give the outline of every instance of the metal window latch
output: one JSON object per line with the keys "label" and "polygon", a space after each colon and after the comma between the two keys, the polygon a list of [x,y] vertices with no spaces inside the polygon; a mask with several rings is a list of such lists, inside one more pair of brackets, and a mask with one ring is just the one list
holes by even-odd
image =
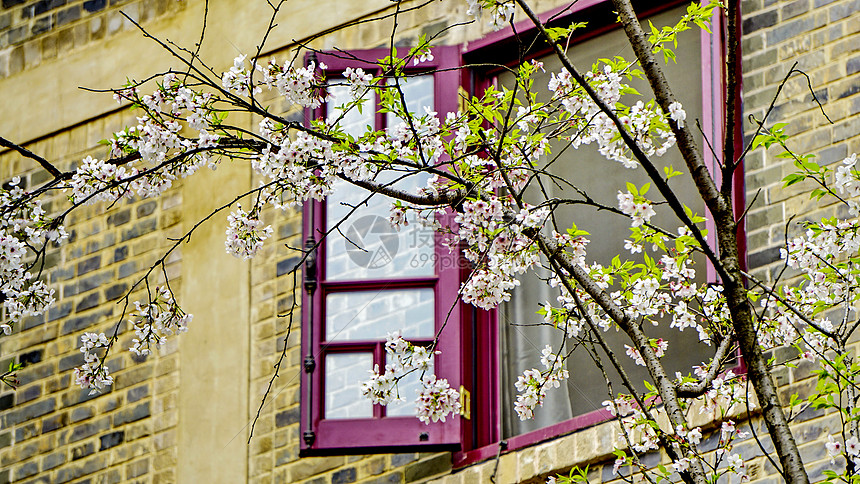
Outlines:
{"label": "metal window latch", "polygon": [[459,389],[460,416],[465,419],[470,420],[471,416],[471,408],[470,393],[465,387],[461,385]]}
{"label": "metal window latch", "polygon": [[303,364],[304,369],[306,373],[313,373],[314,370],[316,365],[314,356],[308,355],[304,357]]}
{"label": "metal window latch", "polygon": [[305,289],[309,294],[313,293],[317,286],[317,277],[316,273],[317,265],[317,259],[316,242],[313,236],[306,238],[304,246],[306,253],[304,276],[304,285]]}

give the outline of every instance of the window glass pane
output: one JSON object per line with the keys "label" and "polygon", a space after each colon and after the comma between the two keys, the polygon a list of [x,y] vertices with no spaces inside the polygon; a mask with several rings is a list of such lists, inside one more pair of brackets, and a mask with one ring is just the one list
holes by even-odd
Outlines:
{"label": "window glass pane", "polygon": [[332,353],[325,356],[325,419],[368,418],[373,416],[372,404],[369,399],[362,397],[360,391],[361,383],[369,378],[369,373],[372,368],[373,357],[371,353]]}
{"label": "window glass pane", "polygon": [[[535,273],[531,272],[521,279],[522,283],[512,294],[512,300],[500,308],[502,371],[501,379],[503,422],[503,438],[547,426],[602,407],[601,403],[608,398],[606,380],[583,347],[578,349],[567,359],[571,378],[561,388],[548,390],[545,405],[536,409],[534,420],[520,422],[512,408],[517,394],[514,384],[523,371],[533,368],[541,370],[540,349],[549,344],[557,351],[563,334],[554,328],[534,326],[544,320],[536,312],[546,300],[556,305],[557,291],[551,289]],[[583,190],[598,203],[616,207],[618,190],[624,192],[628,181],[640,187],[649,180],[642,168],[629,169],[600,155],[594,145],[582,146],[575,150],[559,140],[551,144],[552,158],[543,160],[550,172]],[[559,232],[563,233],[574,223],[581,229],[590,232],[587,260],[607,264],[617,254],[641,261],[624,249],[624,239],[629,238],[630,219],[584,206],[561,206],[555,212]],[[694,126],[697,118],[701,118],[701,69],[689,67],[701,65],[700,32],[697,28],[679,34],[676,63],[661,65],[687,113],[687,123]],[[575,46],[568,51],[579,71],[589,70],[596,59],[619,55],[630,61],[635,57],[622,30],[616,30]],[[669,365],[670,374],[677,370],[689,373],[691,365],[701,363],[697,333],[688,329],[682,333],[665,325],[645,329],[651,338],[667,338],[671,342],[666,358],[675,361]],[[694,212],[704,216],[705,210],[687,173],[671,180],[670,185]],[[541,102],[549,101],[550,95],[547,85],[551,75],[564,69],[559,61],[553,56],[542,59],[547,73],[538,72],[534,79],[533,89]],[[549,198],[580,199],[576,191],[564,184],[544,179],[543,186]],[[680,223],[664,204],[656,206],[658,213],[651,221],[674,232]],[[685,164],[674,146],[664,156],[651,158],[659,168],[671,165],[677,170],[685,171]],[[683,9],[676,9],[651,18],[655,26],[674,25],[683,14]],[[606,333],[616,354],[625,359],[623,344],[630,342],[625,335],[612,330]],[[627,367],[627,371],[633,381],[640,383],[649,376],[643,367]],[[642,93],[645,101],[652,95],[645,80],[625,81]],[[695,265],[700,282],[705,280],[706,265],[700,257]],[[513,88],[513,75],[506,73],[499,77],[500,84]],[[544,199],[544,195],[536,189],[525,196],[535,202]],[[625,390],[617,383],[617,376],[609,370],[615,393]],[[663,201],[654,187],[647,194],[655,201]],[[631,103],[629,96],[621,102]],[[575,342],[568,340],[566,348]]]}
{"label": "window glass pane", "polygon": [[[419,370],[405,376],[398,384],[399,395],[404,400],[393,402],[386,407],[386,416],[416,416],[415,400],[418,396],[418,391],[421,387],[420,381],[422,374]],[[428,375],[433,373],[433,365],[424,373]]]}
{"label": "window glass pane", "polygon": [[[638,187],[650,181],[642,168],[629,169],[619,162],[607,159],[599,153],[595,144],[581,146],[576,150],[561,139],[551,143],[551,156],[541,161],[549,166],[549,171],[585,192],[598,202],[616,208],[618,191],[626,192],[626,182],[632,182]],[[696,120],[701,118],[701,51],[700,29],[694,28],[678,34],[677,63],[664,64],[659,56],[660,65],[687,113],[687,122],[691,127],[700,149],[702,145],[701,135],[695,127]],[[628,218],[584,206],[565,206],[555,211],[562,234],[574,221],[577,227],[590,233],[589,258],[605,264],[615,255],[625,253],[623,239],[628,238],[630,223]],[[599,58],[608,58],[619,55],[629,61],[636,58],[622,30],[616,30],[569,48],[569,54],[576,68],[584,73]],[[685,164],[675,146],[660,157],[651,158],[662,174],[662,167],[670,165],[685,175],[671,178],[670,187],[698,214],[703,215],[705,208],[687,172]],[[551,92],[547,87],[551,74],[565,69],[554,55],[541,58],[546,72],[538,71],[534,77],[533,91],[538,93],[538,101],[549,102]],[[581,199],[577,192],[565,184],[542,178],[544,188],[550,198]],[[621,99],[626,104],[652,99],[653,95],[646,81],[639,79],[628,80],[623,80],[642,93],[642,97],[626,96]],[[681,224],[665,205],[655,207],[659,215],[651,220],[658,225],[673,230]],[[649,18],[655,26],[674,25],[685,12],[680,8]],[[499,83],[511,89],[514,83],[514,75],[506,72],[499,76]],[[652,182],[648,197],[655,201],[664,201]],[[532,199],[541,200],[545,197],[538,189],[538,184],[533,182]]]}
{"label": "window glass pane", "polygon": [[361,112],[355,107],[351,108],[345,113],[341,110],[336,108],[352,100],[349,86],[345,85],[346,80],[342,78],[335,78],[330,80],[331,85],[328,86],[328,92],[331,98],[326,105],[326,111],[327,119],[331,121],[336,120],[340,118],[340,124],[343,128],[345,132],[356,137],[360,136],[367,131],[367,126],[374,126],[375,115],[376,109],[373,107],[375,103],[375,95],[372,91],[363,97],[368,98]]}
{"label": "window glass pane", "polygon": [[[393,199],[378,194],[369,198],[369,191],[342,181],[335,184],[334,195],[327,200],[326,274],[328,280],[347,280],[422,277],[435,274],[434,232],[420,224],[410,212],[408,216],[410,224],[397,230],[391,227],[389,221],[390,210]],[[422,116],[425,107],[432,109],[434,105],[434,78],[431,74],[401,79],[400,84],[409,110]],[[389,170],[378,174],[373,181],[383,184],[392,184],[395,188],[413,193],[426,185],[429,175],[424,173],[402,178],[403,172]],[[375,109],[363,109],[361,113],[354,108],[345,114],[342,122],[347,132],[357,136],[366,131],[366,126],[373,126]],[[349,100],[349,87],[344,85],[330,85],[329,91],[333,98],[329,103],[329,119],[341,115],[334,107]],[[400,124],[400,120],[388,113],[388,126]],[[333,79],[332,84],[342,83],[344,79]]]}
{"label": "window glass pane", "polygon": [[[407,108],[410,112],[419,117],[425,115],[425,109],[435,112],[434,85],[434,75],[420,75],[400,79],[399,83],[405,99]],[[386,124],[389,128],[395,126],[404,121],[400,119],[393,113],[386,113]],[[389,85],[394,85],[394,81],[389,81]]]}
{"label": "window glass pane", "polygon": [[[374,195],[350,215],[354,205],[364,202],[370,192],[340,180],[335,186],[334,194],[326,200],[327,214],[326,263],[326,280],[348,280],[424,277],[435,275],[435,242],[433,230],[420,224],[411,212],[407,215],[410,221],[408,226],[401,227],[399,231],[392,227],[389,221],[390,208],[393,201],[390,197]],[[394,187],[414,193],[419,187],[426,185],[428,175],[420,174],[395,182]],[[394,182],[399,174],[390,172],[378,176],[376,181],[381,183]]]}
{"label": "window glass pane", "polygon": [[351,341],[384,340],[389,332],[399,331],[405,339],[430,338],[434,337],[434,292],[432,288],[415,288],[394,290],[374,290],[332,293],[326,296],[326,306],[325,329],[326,341]]}

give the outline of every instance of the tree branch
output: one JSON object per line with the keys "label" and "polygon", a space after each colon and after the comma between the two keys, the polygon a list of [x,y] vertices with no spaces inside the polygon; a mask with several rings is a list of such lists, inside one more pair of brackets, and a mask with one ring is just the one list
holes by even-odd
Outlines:
{"label": "tree branch", "polygon": [[44,158],[30,151],[23,147],[4,138],[0,137],[0,146],[16,151],[25,157],[36,161],[56,179],[60,179],[64,178],[64,174]]}
{"label": "tree branch", "polygon": [[455,208],[465,200],[466,193],[459,190],[453,193],[446,192],[435,195],[419,195],[394,188],[390,185],[386,185],[364,180],[354,180],[340,176],[345,180],[355,185],[370,191],[391,197],[411,204],[425,206],[449,205]]}
{"label": "tree branch", "polygon": [[734,171],[741,159],[735,160],[735,141],[738,137],[739,126],[737,126],[736,121],[740,101],[738,94],[738,90],[740,70],[740,47],[738,38],[740,9],[739,0],[728,0],[726,4],[727,20],[727,39],[726,52],[727,60],[726,65],[731,67],[726,70],[726,100],[724,144],[723,149],[723,177],[721,191],[725,197],[731,197],[732,181]]}
{"label": "tree branch", "polygon": [[[716,270],[721,277],[726,277],[719,260],[708,244],[700,230],[687,215],[683,205],[653,164],[639,147],[635,140],[629,134],[621,121],[615,113],[598,95],[575,68],[559,44],[552,41],[551,37],[537,16],[526,3],[525,0],[515,0],[540,31],[543,36],[552,46],[556,55],[570,74],[589,96],[615,125],[622,139],[638,161],[682,223],[689,229]],[[734,227],[734,220],[724,221]],[[716,199],[720,198],[717,191]]]}
{"label": "tree branch", "polygon": [[[675,97],[652,50],[652,46],[647,37],[629,0],[613,0],[613,4],[618,12],[619,16],[631,45],[659,104],[665,113],[669,112],[668,106],[676,101]],[[721,195],[702,158],[691,131],[688,127],[681,127],[673,120],[669,118],[669,123],[676,137],[678,147],[703,200],[713,213],[728,203]]]}
{"label": "tree branch", "polygon": [[729,349],[732,348],[733,338],[725,336],[719,345],[712,359],[705,377],[695,384],[691,384],[679,385],[676,387],[678,396],[684,398],[695,398],[707,391],[716,376],[720,371],[723,366],[723,360],[727,357]]}
{"label": "tree branch", "polygon": [[[809,480],[780,402],[770,370],[759,343],[741,272],[737,243],[736,223],[729,197],[718,191],[699,154],[691,134],[688,129],[679,129],[676,123],[670,121],[680,149],[700,193],[714,217],[721,256],[720,264],[715,266],[724,283],[724,291],[742,354],[748,366],[748,373],[763,409],[764,418],[789,482],[800,484],[806,484]],[[667,82],[655,59],[650,45],[631,5],[629,0],[613,0],[631,43],[660,105],[666,111],[673,98]],[[727,64],[727,78],[737,77],[736,65]],[[730,184],[728,194],[731,195]]]}
{"label": "tree branch", "polygon": [[[543,254],[556,261],[577,283],[631,339],[645,362],[648,371],[655,383],[661,397],[670,422],[673,428],[687,428],[687,421],[679,402],[674,383],[670,379],[655,353],[646,335],[613,300],[608,293],[597,285],[583,268],[571,260],[554,240],[539,233],[534,234]],[[691,459],[691,466],[689,471],[692,482],[703,484],[707,482],[700,459]]]}

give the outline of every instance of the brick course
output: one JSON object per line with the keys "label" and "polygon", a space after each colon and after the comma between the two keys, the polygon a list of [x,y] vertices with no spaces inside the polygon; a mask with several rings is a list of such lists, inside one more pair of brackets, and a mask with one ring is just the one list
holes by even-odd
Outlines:
{"label": "brick course", "polygon": [[[71,381],[71,369],[83,362],[78,348],[81,331],[111,331],[121,311],[113,302],[122,297],[167,244],[163,236],[153,239],[149,249],[135,253],[128,248],[149,234],[169,232],[181,218],[163,218],[164,214],[181,211],[181,203],[165,210],[160,201],[122,202],[109,213],[102,204],[87,207],[68,222],[75,235],[70,244],[51,250],[45,272],[48,280],[58,291],[59,300],[45,318],[19,326],[13,335],[0,341],[0,360],[14,359],[25,366],[20,372],[21,387],[14,392],[4,388],[0,393],[2,428],[0,432],[0,467],[9,470],[6,474],[0,473],[0,481],[62,483],[85,477],[100,482],[128,482],[145,477],[150,483],[156,475],[170,475],[171,469],[155,471],[152,463],[157,455],[156,439],[176,442],[166,436],[175,432],[175,423],[152,431],[164,416],[164,410],[155,410],[156,404],[176,393],[175,387],[158,388],[154,368],[175,359],[174,348],[166,347],[136,364],[128,352],[117,351],[108,363],[116,379],[116,385],[105,394],[90,396]],[[58,153],[60,164],[65,168],[87,154],[104,157],[104,150],[83,143],[69,144],[69,136],[87,128],[79,127],[41,141],[31,148],[44,152]],[[7,152],[0,155],[0,175],[6,179],[13,173],[23,173],[28,186],[37,185],[42,175],[22,160]],[[137,229],[121,243],[123,228],[108,223],[115,213],[131,213],[130,222]],[[120,346],[128,346],[131,336],[124,324],[120,328]],[[49,204],[56,210],[63,209],[65,194],[58,194]],[[134,270],[121,270],[122,260],[134,260]],[[112,115],[119,122],[127,122],[128,115],[122,113]],[[178,375],[176,364],[163,376]],[[181,264],[181,257],[171,261],[172,267]],[[117,260],[115,250],[125,254]],[[161,220],[173,220],[168,224],[160,224]],[[171,453],[171,446],[162,450]]]}
{"label": "brick course", "polygon": [[124,13],[137,22],[142,24],[175,11],[184,7],[185,1],[157,0],[146,0],[111,2],[110,6],[106,0],[4,0],[0,14],[0,78],[7,77],[55,58],[67,52],[104,39],[119,32],[134,30],[135,26],[119,13]]}

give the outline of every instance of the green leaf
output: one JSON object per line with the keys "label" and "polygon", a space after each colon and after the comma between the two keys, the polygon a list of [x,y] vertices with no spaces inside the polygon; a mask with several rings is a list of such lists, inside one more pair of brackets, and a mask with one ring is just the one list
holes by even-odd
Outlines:
{"label": "green leaf", "polygon": [[650,20],[648,22],[651,32],[652,39],[648,39],[653,43],[653,42],[657,42],[659,38],[660,32],[654,25]]}
{"label": "green leaf", "polygon": [[670,59],[673,63],[677,63],[676,57],[675,53],[671,50],[666,48],[663,49],[664,58],[664,62],[668,63]]}
{"label": "green leaf", "polygon": [[806,176],[805,174],[798,173],[790,174],[783,178],[784,186],[785,187],[792,185],[805,180]]}
{"label": "green leaf", "polygon": [[828,191],[822,188],[818,188],[818,189],[813,190],[810,195],[810,199],[815,198],[819,200],[828,193]]}
{"label": "green leaf", "polygon": [[699,19],[695,19],[697,20],[694,20],[694,23],[703,30],[710,34],[712,33],[708,24],[703,21]]}
{"label": "green leaf", "polygon": [[816,163],[812,162],[802,162],[802,164],[803,168],[808,170],[811,171],[816,172],[820,170],[820,166]]}
{"label": "green leaf", "polygon": [[556,42],[560,39],[564,38],[570,35],[571,31],[572,30],[568,28],[555,27],[551,28],[547,28],[546,30],[549,37],[551,41]]}
{"label": "green leaf", "polygon": [[626,187],[629,193],[635,196],[639,194],[638,193],[636,186],[632,183],[627,181],[626,186]]}
{"label": "green leaf", "polygon": [[666,175],[667,179],[670,179],[676,176],[680,175],[684,174],[683,173],[674,169],[672,165],[671,165],[664,167],[664,172]]}

